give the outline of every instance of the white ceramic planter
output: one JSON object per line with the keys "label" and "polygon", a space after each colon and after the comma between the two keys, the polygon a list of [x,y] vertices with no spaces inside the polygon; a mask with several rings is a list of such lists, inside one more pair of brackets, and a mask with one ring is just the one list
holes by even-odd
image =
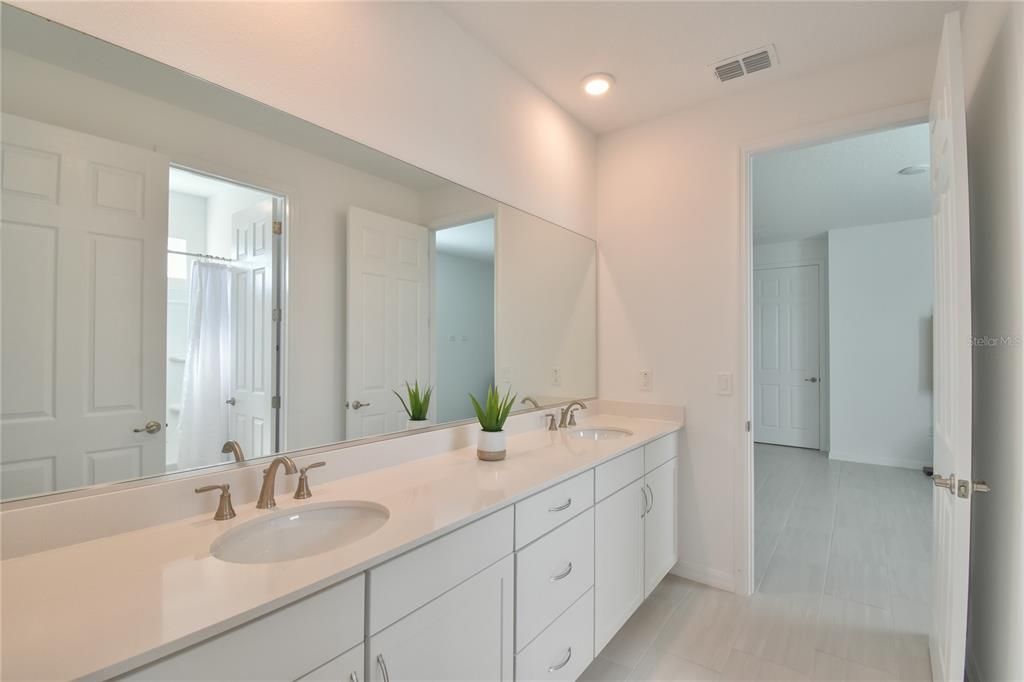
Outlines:
{"label": "white ceramic planter", "polygon": [[413,420],[409,419],[407,422],[406,430],[411,430],[433,425],[433,421],[428,419],[422,420]]}
{"label": "white ceramic planter", "polygon": [[485,461],[499,461],[504,459],[506,455],[506,435],[505,431],[491,432],[481,430],[479,433],[477,454],[479,459]]}

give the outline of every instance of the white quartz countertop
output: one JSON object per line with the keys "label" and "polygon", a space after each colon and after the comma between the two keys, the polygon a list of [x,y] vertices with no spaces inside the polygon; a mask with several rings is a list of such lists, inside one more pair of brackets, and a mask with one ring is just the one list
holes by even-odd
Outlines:
{"label": "white quartz countertop", "polygon": [[565,432],[534,431],[508,437],[508,458],[501,462],[479,462],[473,446],[352,477],[320,483],[311,475],[313,498],[295,501],[290,494],[278,494],[278,511],[331,501],[364,500],[386,506],[391,518],[378,531],[349,545],[306,558],[271,564],[233,564],[211,557],[209,545],[225,531],[271,512],[256,510],[254,503],[236,506],[237,518],[219,522],[206,515],[11,559],[0,562],[2,598],[2,680],[104,678],[123,673],[243,623],[360,572],[638,446],[682,428],[677,422],[600,415],[581,421],[581,427],[622,427],[634,435],[602,441],[573,438]]}

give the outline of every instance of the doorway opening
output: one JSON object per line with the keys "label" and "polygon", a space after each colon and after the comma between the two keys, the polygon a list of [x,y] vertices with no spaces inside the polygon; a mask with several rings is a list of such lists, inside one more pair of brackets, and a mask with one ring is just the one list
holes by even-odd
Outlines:
{"label": "doorway opening", "polygon": [[752,154],[749,165],[749,221],[752,238],[749,263],[749,390],[753,454],[752,501],[753,517],[752,588],[756,599],[787,598],[796,617],[819,629],[836,619],[863,618],[864,632],[888,632],[902,647],[899,658],[884,655],[888,645],[869,648],[875,658],[852,661],[848,651],[832,650],[826,637],[793,666],[832,656],[841,665],[861,665],[888,676],[908,672],[893,666],[910,666],[916,678],[931,678],[928,646],[932,557],[932,482],[921,470],[932,465],[932,319],[935,298],[928,124],[916,123]]}
{"label": "doorway opening", "polygon": [[[226,179],[172,166],[169,172],[167,266],[167,402],[167,471],[222,463],[243,455],[247,459],[279,452],[281,443],[281,308],[283,263],[282,232],[285,198]],[[241,455],[231,452],[231,440],[241,447]]]}

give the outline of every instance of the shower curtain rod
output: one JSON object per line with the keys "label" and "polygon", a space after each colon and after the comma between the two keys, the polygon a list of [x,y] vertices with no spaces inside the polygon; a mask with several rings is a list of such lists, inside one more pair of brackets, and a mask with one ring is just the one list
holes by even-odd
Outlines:
{"label": "shower curtain rod", "polygon": [[171,254],[195,257],[215,260],[227,262],[234,262],[235,259],[216,256],[202,253],[181,251],[168,249],[166,253]]}

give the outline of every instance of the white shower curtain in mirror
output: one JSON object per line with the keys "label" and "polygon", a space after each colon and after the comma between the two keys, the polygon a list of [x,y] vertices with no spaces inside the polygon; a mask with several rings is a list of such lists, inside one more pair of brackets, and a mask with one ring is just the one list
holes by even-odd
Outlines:
{"label": "white shower curtain in mirror", "polygon": [[222,446],[228,438],[228,406],[226,401],[230,398],[231,378],[231,270],[229,266],[196,260],[192,265],[189,297],[188,336],[184,370],[182,410],[179,425],[180,435],[179,468],[184,469],[225,461],[229,456],[221,453]]}

